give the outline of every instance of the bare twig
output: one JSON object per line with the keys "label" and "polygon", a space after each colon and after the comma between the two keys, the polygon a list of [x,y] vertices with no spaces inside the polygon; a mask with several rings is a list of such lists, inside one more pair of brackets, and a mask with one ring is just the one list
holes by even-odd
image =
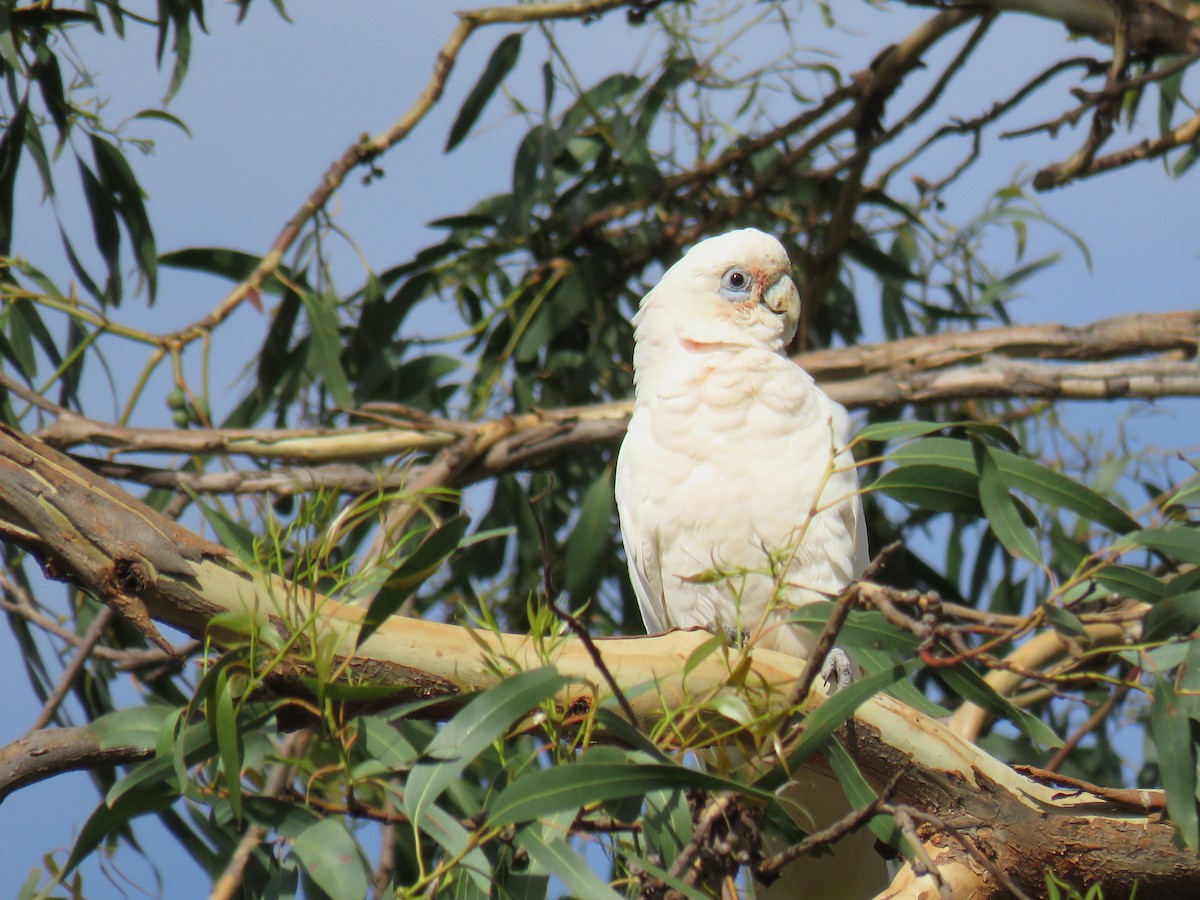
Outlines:
{"label": "bare twig", "polygon": [[755,876],[768,881],[779,873],[785,865],[821,847],[832,844],[863,826],[878,813],[883,805],[889,802],[898,785],[906,773],[899,769],[881,790],[875,800],[863,807],[853,810],[827,827],[811,833],[801,841],[772,856],[765,859],[753,868]]}
{"label": "bare twig", "polygon": [[600,652],[585,626],[580,619],[558,604],[559,595],[553,584],[549,540],[538,505],[539,497],[529,499],[529,505],[538,530],[543,576],[543,588],[548,605],[557,618],[565,624],[581,641],[591,657],[594,665],[601,674],[626,718],[635,729],[640,728],[639,720],[628,699],[605,662]]}
{"label": "bare twig", "polygon": [[49,725],[67,694],[87,663],[104,632],[113,620],[115,613],[111,607],[105,606],[97,612],[81,640],[74,655],[64,670],[50,696],[28,731],[35,732]]}
{"label": "bare twig", "polygon": [[1049,772],[1054,772],[1069,758],[1083,737],[1095,730],[1125,698],[1140,674],[1140,670],[1135,669],[1124,683],[1112,690],[1109,696],[1101,706],[1065,740],[1063,744],[1045,765],[1044,769]]}
{"label": "bare twig", "polygon": [[[209,900],[230,900],[239,895],[246,867],[253,852],[267,833],[263,826],[252,823],[247,826],[229,859],[224,870],[214,884]],[[275,799],[283,793],[294,776],[294,768],[289,762],[281,761],[272,768],[262,791],[262,796]],[[310,734],[303,729],[288,735],[280,748],[279,754],[283,759],[302,755]]]}
{"label": "bare twig", "polygon": [[839,632],[851,609],[858,600],[862,583],[869,581],[901,546],[900,542],[893,542],[881,550],[858,577],[855,581],[845,587],[837,598],[812,653],[807,660],[792,697],[793,704],[799,705],[808,694],[830,651],[834,646]]}

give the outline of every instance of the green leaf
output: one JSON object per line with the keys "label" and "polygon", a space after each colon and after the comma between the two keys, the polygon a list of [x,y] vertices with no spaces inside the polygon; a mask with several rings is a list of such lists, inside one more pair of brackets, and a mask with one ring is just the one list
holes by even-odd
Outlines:
{"label": "green leaf", "polygon": [[109,195],[91,169],[81,160],[77,160],[84,193],[91,217],[95,239],[109,273],[103,299],[114,304],[119,302],[121,296],[120,249],[120,232],[117,217]]}
{"label": "green leaf", "polygon": [[1143,627],[1143,639],[1148,642],[1164,640],[1173,637],[1192,634],[1200,627],[1200,591],[1191,591],[1160,600],[1153,605],[1146,615]]}
{"label": "green leaf", "polygon": [[246,525],[226,515],[222,512],[202,501],[198,495],[185,485],[182,488],[188,495],[213,530],[219,542],[228,549],[234,552],[242,564],[251,567],[255,564],[255,535]]}
{"label": "green leaf", "polygon": [[106,836],[122,829],[133,819],[139,816],[168,809],[178,798],[178,791],[167,784],[161,782],[147,785],[140,790],[124,794],[114,803],[101,802],[81,828],[62,870],[64,876],[74,870],[100,843]]}
{"label": "green leaf", "polygon": [[996,716],[1009,720],[1032,741],[1046,748],[1056,748],[1062,746],[1063,740],[1044,722],[1030,713],[1016,706],[998,693],[970,666],[963,664],[950,667],[942,667],[935,670],[938,676],[953,693]]}
{"label": "green leaf", "polygon": [[155,239],[144,204],[142,190],[132,170],[118,148],[92,132],[90,139],[98,175],[129,235],[138,267],[146,280],[149,299],[152,303],[156,295],[158,258]]}
{"label": "green leaf", "polygon": [[[1158,122],[1161,135],[1165,135],[1172,130],[1171,124],[1174,108],[1180,98],[1184,71],[1180,71],[1157,81],[1159,93]],[[1172,60],[1168,57],[1163,60],[1164,66]]]}
{"label": "green leaf", "polygon": [[587,489],[582,499],[579,516],[565,546],[565,589],[573,602],[579,603],[593,596],[599,584],[609,554],[614,506],[613,481],[611,473],[606,467]]}
{"label": "green leaf", "polygon": [[441,567],[444,562],[460,545],[471,520],[467,516],[459,515],[450,518],[429,533],[413,553],[393,568],[380,567],[387,578],[388,590],[377,592],[366,611],[356,641],[356,649],[362,646],[387,618],[393,615],[408,597]]}
{"label": "green leaf", "polygon": [[387,721],[376,716],[364,716],[358,719],[358,735],[364,752],[367,757],[380,763],[390,771],[406,770],[418,759],[419,755],[417,750],[398,728]]}
{"label": "green leaf", "polygon": [[862,428],[855,436],[855,442],[875,441],[882,442],[896,440],[902,440],[925,436],[929,434],[949,428],[949,424],[912,420],[899,420],[893,421],[871,423]]}
{"label": "green leaf", "polygon": [[432,805],[447,787],[458,778],[470,762],[501,736],[514,722],[563,689],[570,682],[551,667],[514,674],[494,687],[474,697],[433,739],[425,750],[426,759],[414,767],[407,782],[403,803],[406,814],[416,821],[423,809]]}
{"label": "green leaf", "polygon": [[210,712],[213,721],[218,750],[221,759],[230,806],[235,818],[240,821],[242,817],[241,771],[243,755],[242,739],[238,725],[232,682],[224,669],[217,685],[215,709]]}
{"label": "green leaf", "polygon": [[[889,687],[885,692],[918,711],[933,718],[941,718],[951,715],[951,711],[927,698],[916,685],[908,680],[902,678]],[[862,646],[850,646],[850,654],[860,665],[864,671],[869,673],[883,670],[900,662],[896,655]]]}
{"label": "green leaf", "polygon": [[449,153],[466,137],[503,80],[511,72],[517,61],[521,50],[522,36],[520,31],[506,36],[497,44],[480,77],[466,97],[450,130],[444,152]]}
{"label": "green leaf", "polygon": [[849,240],[846,246],[846,254],[851,258],[881,278],[902,281],[918,281],[917,276],[899,260],[884,252],[869,238],[860,233]]}
{"label": "green leaf", "polygon": [[491,865],[480,847],[473,842],[471,834],[457,819],[439,806],[431,805],[423,809],[417,821],[422,832],[434,840],[452,857],[461,857],[460,871],[466,873],[468,883],[480,892],[480,896],[487,898],[491,887]]}
{"label": "green leaf", "polygon": [[1097,582],[1117,594],[1146,602],[1153,602],[1163,597],[1166,591],[1166,586],[1161,580],[1139,568],[1120,564],[1111,564],[1098,571],[1094,576]]}
{"label": "green leaf", "polygon": [[[11,256],[12,246],[15,184],[24,142],[28,111],[27,104],[23,99],[18,105],[4,128],[0,143],[0,257]],[[6,38],[11,44],[11,34],[0,34],[0,51]],[[10,7],[4,6],[5,16]]]}
{"label": "green leaf", "polygon": [[613,764],[609,762],[589,763],[586,753],[579,763],[530,772],[510,784],[490,805],[489,825],[520,824],[578,808],[591,803],[643,796],[652,791],[675,788],[717,791],[733,791],[772,803],[776,799],[771,792],[708,773],[673,764],[643,763]]}
{"label": "green leaf", "polygon": [[1191,736],[1191,719],[1183,709],[1182,698],[1178,696],[1169,680],[1161,677],[1154,684],[1154,698],[1150,716],[1151,733],[1158,753],[1159,774],[1166,794],[1168,812],[1186,845],[1195,849],[1200,843],[1200,819],[1197,814],[1196,793],[1197,786],[1196,769]]}
{"label": "green leaf", "polygon": [[174,710],[168,706],[152,703],[148,705],[132,707],[111,712],[94,720],[86,726],[86,730],[96,736],[101,748],[124,746],[131,746],[154,749],[161,724]]}
{"label": "green leaf", "polygon": [[[1125,512],[1089,488],[1038,463],[1002,449],[994,449],[994,459],[1007,487],[1057,508],[1065,509],[1120,533],[1137,529],[1137,523]],[[897,447],[886,458],[900,468],[926,466],[942,470],[955,469],[972,474],[976,469],[973,451],[967,441],[938,437],[930,437]]]}
{"label": "green leaf", "polygon": [[[881,612],[852,610],[839,631],[837,641],[840,645],[891,651],[901,653],[913,653],[921,640],[911,633],[901,631],[889,622]],[[787,622],[802,626],[817,634],[824,628],[829,610],[828,605],[813,603],[798,608],[789,614]]]}
{"label": "green leaf", "polygon": [[952,466],[906,461],[886,471],[867,487],[865,491],[881,491],[895,500],[924,509],[946,512],[959,512],[980,516],[978,480],[974,473]]}
{"label": "green leaf", "polygon": [[360,848],[341,820],[336,818],[326,818],[311,825],[293,842],[292,850],[310,878],[330,897],[348,900],[366,897],[368,889],[368,874]]}
{"label": "green leaf", "polygon": [[982,508],[990,526],[1003,546],[1012,556],[1025,559],[1040,565],[1042,561],[1039,546],[1024,522],[1015,502],[1006,490],[1006,481],[999,469],[995,452],[976,439],[973,443],[979,475],[979,497]]}
{"label": "green leaf", "polygon": [[975,300],[976,307],[981,309],[1010,295],[1015,287],[1043,269],[1055,264],[1061,260],[1061,254],[1054,253],[1021,266],[989,284],[984,289]]}
{"label": "green leaf", "polygon": [[1073,613],[1063,608],[1047,602],[1041,606],[1047,619],[1060,631],[1074,636],[1086,638],[1087,633],[1080,619]]}
{"label": "green leaf", "polygon": [[160,121],[165,122],[174,126],[183,132],[189,138],[194,137],[186,124],[178,117],[164,110],[160,109],[149,108],[141,110],[130,117],[131,121],[144,120]]}
{"label": "green leaf", "polygon": [[306,291],[299,292],[306,311],[310,327],[309,355],[306,368],[313,374],[319,375],[338,407],[349,408],[354,404],[348,379],[341,365],[341,339],[334,297],[330,294]]}
{"label": "green leaf", "polygon": [[[159,259],[160,264],[168,267],[205,272],[237,282],[245,281],[254,271],[261,261],[260,257],[236,249],[217,247],[191,247],[168,252],[161,255]],[[269,292],[278,292],[282,287],[276,279],[268,279],[262,289]],[[285,276],[290,278],[287,269],[281,269]]]}
{"label": "green leaf", "polygon": [[531,860],[562,881],[573,896],[585,900],[622,900],[623,895],[617,893],[596,875],[587,861],[582,857],[561,837],[554,836],[546,840],[538,832],[537,828],[527,828],[518,833],[517,842],[528,854]]}
{"label": "green leaf", "polygon": [[1187,526],[1166,526],[1136,531],[1126,535],[1114,546],[1120,549],[1134,546],[1143,547],[1162,554],[1174,562],[1182,562],[1200,566],[1200,529]]}
{"label": "green leaf", "polygon": [[[828,742],[825,752],[825,756],[838,780],[852,808],[862,808],[874,802],[878,795],[862,775],[853,759],[838,739]],[[893,817],[886,815],[875,815],[867,822],[867,826],[879,840],[892,847],[900,848],[901,834]]]}

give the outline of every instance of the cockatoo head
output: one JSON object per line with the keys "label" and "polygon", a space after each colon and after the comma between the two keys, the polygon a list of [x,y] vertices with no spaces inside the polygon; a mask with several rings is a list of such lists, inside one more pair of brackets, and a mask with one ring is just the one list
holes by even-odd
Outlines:
{"label": "cockatoo head", "polygon": [[799,295],[790,275],[790,261],[780,241],[761,231],[749,228],[714,236],[695,245],[663,275],[660,281],[643,299],[634,321],[638,343],[677,344],[690,350],[724,347],[765,347],[781,353],[795,334],[799,315]]}

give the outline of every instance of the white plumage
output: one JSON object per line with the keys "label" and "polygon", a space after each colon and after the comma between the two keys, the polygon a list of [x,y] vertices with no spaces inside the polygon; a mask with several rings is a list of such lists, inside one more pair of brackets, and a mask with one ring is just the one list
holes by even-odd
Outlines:
{"label": "white plumage", "polygon": [[867,549],[856,473],[846,449],[847,415],[784,353],[798,325],[799,301],[785,250],[772,236],[747,228],[705,240],[691,249],[644,298],[635,319],[635,408],[616,465],[616,498],[632,583],[649,633],[696,626],[748,635],[758,645],[804,657],[816,638],[783,622],[791,608],[834,596],[866,567]]}
{"label": "white plumage", "polygon": [[[785,250],[776,239],[752,228],[707,239],[691,249],[643,299],[635,319],[635,407],[616,465],[616,499],[631,579],[648,633],[698,626],[798,656],[808,656],[816,635],[785,622],[792,608],[811,603],[825,603],[862,572],[867,563],[867,545],[856,472],[846,448],[848,417],[785,353],[798,324],[799,299]],[[836,845],[832,856],[804,858],[789,866],[767,894],[773,897],[859,898],[872,896],[886,884],[886,870],[864,829]],[[829,824],[851,808],[835,780],[807,770],[796,774],[785,795],[798,822],[809,830]]]}

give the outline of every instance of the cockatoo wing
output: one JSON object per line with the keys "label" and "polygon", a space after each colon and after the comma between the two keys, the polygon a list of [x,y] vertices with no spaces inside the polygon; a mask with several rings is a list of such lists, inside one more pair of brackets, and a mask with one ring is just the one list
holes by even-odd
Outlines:
{"label": "cockatoo wing", "polygon": [[[671,627],[666,613],[660,554],[659,531],[655,524],[647,522],[643,511],[646,507],[638,498],[640,486],[639,482],[645,473],[638,470],[630,461],[648,457],[654,448],[635,448],[628,437],[617,458],[615,494],[623,544],[627,558],[631,584],[648,634],[662,633]],[[632,441],[636,442],[640,439],[635,436]]]}

